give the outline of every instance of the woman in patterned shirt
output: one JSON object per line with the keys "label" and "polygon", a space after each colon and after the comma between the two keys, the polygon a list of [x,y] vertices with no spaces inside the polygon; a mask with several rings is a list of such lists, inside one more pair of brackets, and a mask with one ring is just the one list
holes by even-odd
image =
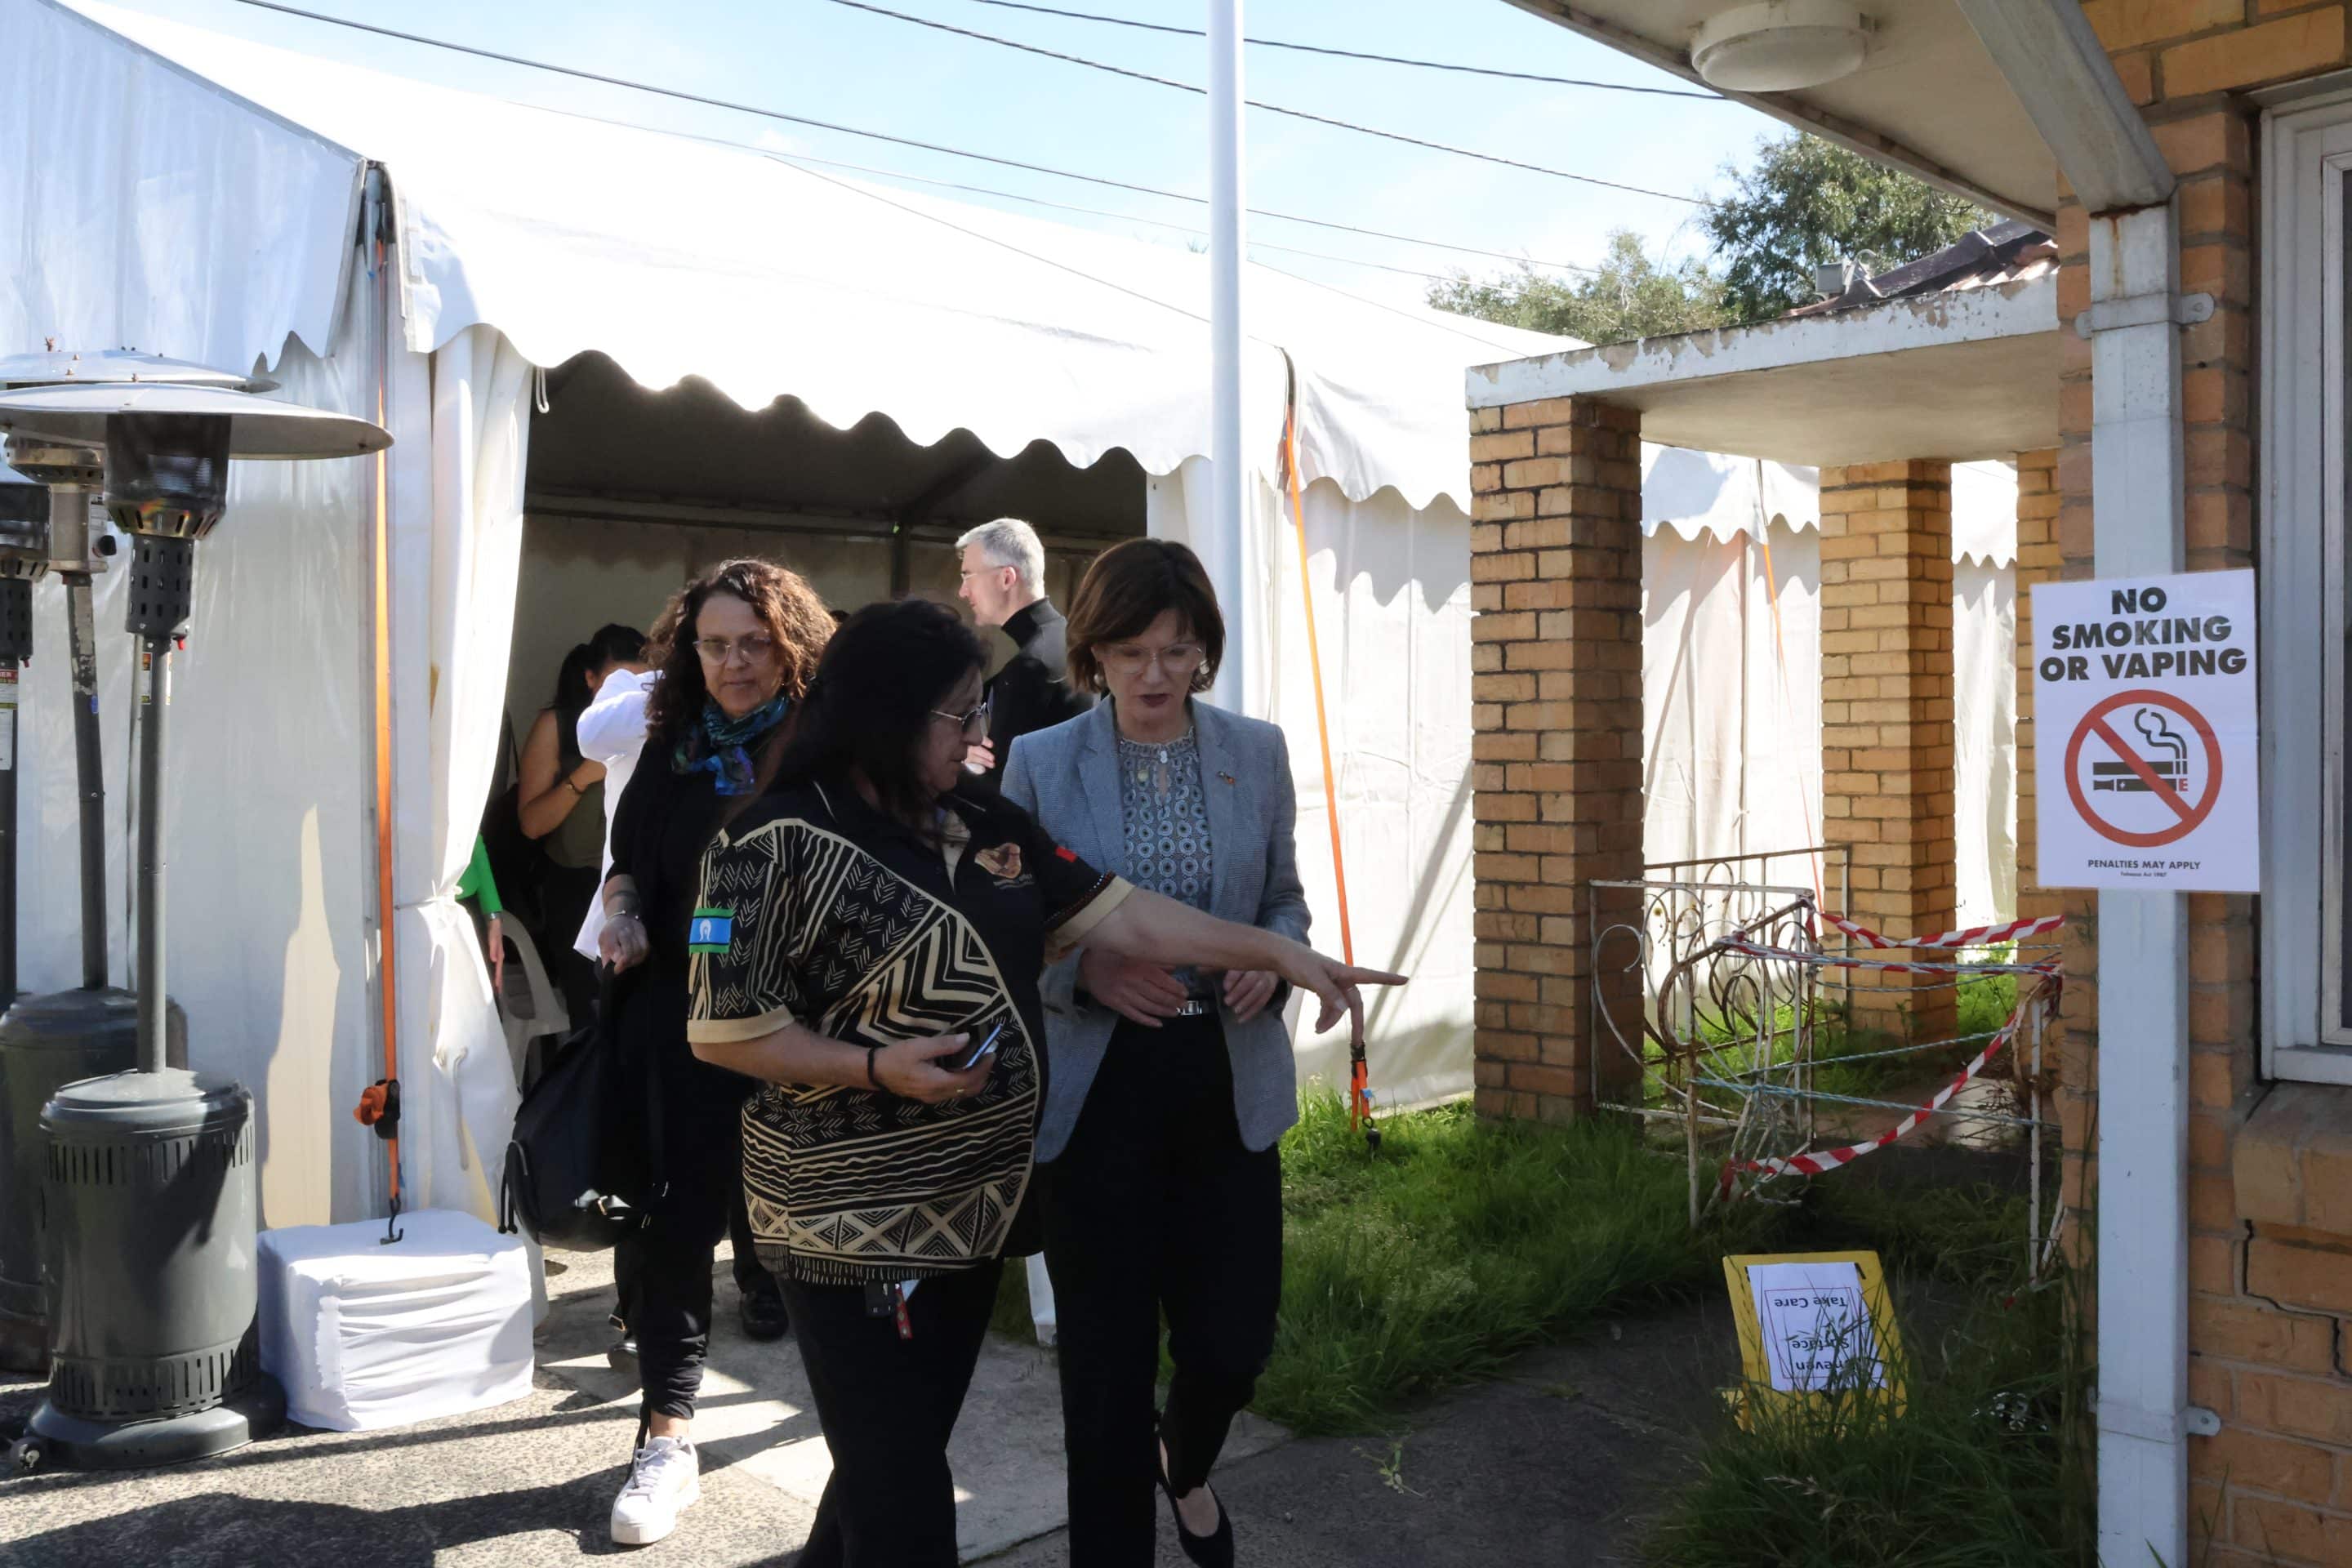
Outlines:
{"label": "woman in patterned shirt", "polygon": [[[1051,1084],[1038,1150],[1046,1254],[1056,1299],[1073,1568],[1145,1568],[1155,1560],[1154,1481],[1170,1494],[1181,1548],[1198,1564],[1231,1564],[1234,1531],[1206,1479],[1272,1350],[1281,1287],[1283,1239],[1278,1139],[1297,1117],[1296,1074],[1281,978],[1260,964],[1231,965],[1221,975],[1092,947],[1044,976]],[[1279,728],[1194,700],[1214,682],[1225,633],[1213,587],[1194,553],[1172,541],[1139,538],[1103,552],[1082,580],[1068,621],[1072,688],[1108,696],[1087,715],[1015,742],[1003,793],[1087,859],[1188,906],[1302,942],[1309,923],[1292,844],[1296,805],[1285,740]],[[1174,1371],[1162,1413],[1153,1413],[1163,1317]]]}
{"label": "woman in patterned shirt", "polygon": [[971,788],[961,763],[986,729],[983,646],[950,610],[913,600],[868,607],[847,620],[826,650],[773,789],[725,829],[704,857],[701,899],[688,934],[694,958],[688,1037],[698,1057],[761,1082],[743,1115],[743,1178],[758,1250],[782,1285],[834,1468],[803,1556],[803,1568],[948,1568],[956,1562],[954,1492],[946,1450],[992,1310],[1002,1257],[1035,1249],[1027,1235],[1036,1129],[1045,1085],[1037,979],[1049,953],[1083,946],[1220,970],[1272,972],[1323,998],[1325,1028],[1345,1016],[1360,1027],[1360,985],[1398,979],[1339,964],[1278,933],[1225,921],[1097,871],[1045,835],[1018,808]]}

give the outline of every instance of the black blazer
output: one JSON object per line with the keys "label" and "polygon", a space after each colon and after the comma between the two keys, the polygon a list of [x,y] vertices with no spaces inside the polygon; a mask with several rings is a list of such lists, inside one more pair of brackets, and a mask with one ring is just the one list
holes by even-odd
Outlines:
{"label": "black blazer", "polygon": [[1010,616],[1003,628],[1019,650],[988,685],[992,710],[989,735],[996,759],[993,768],[979,777],[988,793],[1000,789],[1013,742],[1022,736],[1054,727],[1091,709],[1093,697],[1071,689],[1066,677],[1066,621],[1048,599],[1042,598]]}

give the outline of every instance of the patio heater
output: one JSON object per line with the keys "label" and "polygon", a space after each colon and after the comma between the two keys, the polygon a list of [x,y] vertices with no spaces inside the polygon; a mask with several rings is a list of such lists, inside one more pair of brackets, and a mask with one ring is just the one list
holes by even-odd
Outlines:
{"label": "patio heater", "polygon": [[[0,859],[0,1005],[9,1009],[0,1020],[0,1369],[37,1373],[47,1365],[47,1306],[41,1277],[40,1194],[45,1157],[38,1116],[52,1094],[66,1083],[122,1070],[135,1061],[136,1000],[131,992],[110,986],[104,880],[104,798],[92,584],[116,542],[101,530],[93,539],[89,512],[102,484],[103,453],[95,447],[21,434],[5,444],[9,465],[37,483],[22,488],[40,503],[37,516],[0,524],[0,640],[20,625],[0,662],[30,660],[30,582],[53,568],[65,585],[79,822],[82,984],[77,989],[20,999],[15,994],[16,862],[12,837]],[[95,353],[46,352],[0,359],[0,388],[148,383],[268,390],[274,383],[127,350]],[[16,784],[12,757],[0,766],[0,835],[13,834]],[[185,1067],[185,1019],[174,1005],[168,1012],[167,1060]],[[0,667],[0,703],[14,703],[14,670]],[[14,710],[0,714],[0,729],[13,728]],[[14,519],[16,511],[0,503],[0,518]]]}
{"label": "patio heater", "polygon": [[224,388],[126,383],[0,394],[0,430],[101,448],[105,508],[132,542],[127,626],[149,657],[151,694],[138,743],[136,1068],[62,1087],[40,1117],[48,1142],[47,1257],[55,1301],[49,1394],[31,1417],[19,1464],[127,1468],[199,1458],[241,1446],[283,1419],[284,1394],[258,1365],[257,1255],[257,1194],[251,1093],[236,1080],[166,1065],[162,767],[171,656],[192,611],[195,546],[222,519],[231,458],[292,459],[358,456],[389,446],[390,436],[370,422]]}

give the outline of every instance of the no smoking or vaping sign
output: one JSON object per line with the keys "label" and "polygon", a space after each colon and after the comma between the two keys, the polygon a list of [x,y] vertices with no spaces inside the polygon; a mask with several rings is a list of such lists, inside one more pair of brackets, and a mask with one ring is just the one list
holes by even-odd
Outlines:
{"label": "no smoking or vaping sign", "polygon": [[2241,571],[2033,586],[2039,879],[2044,886],[2252,892],[2259,889],[2259,811],[2253,574]]}

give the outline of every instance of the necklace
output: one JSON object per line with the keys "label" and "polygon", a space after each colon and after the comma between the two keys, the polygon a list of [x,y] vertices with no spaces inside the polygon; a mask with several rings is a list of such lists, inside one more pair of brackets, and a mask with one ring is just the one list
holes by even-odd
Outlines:
{"label": "necklace", "polygon": [[1149,785],[1157,795],[1164,798],[1171,793],[1174,781],[1170,761],[1171,754],[1193,740],[1193,731],[1189,727],[1182,735],[1165,742],[1149,742],[1122,739],[1122,744],[1135,752],[1135,778],[1137,783]]}

